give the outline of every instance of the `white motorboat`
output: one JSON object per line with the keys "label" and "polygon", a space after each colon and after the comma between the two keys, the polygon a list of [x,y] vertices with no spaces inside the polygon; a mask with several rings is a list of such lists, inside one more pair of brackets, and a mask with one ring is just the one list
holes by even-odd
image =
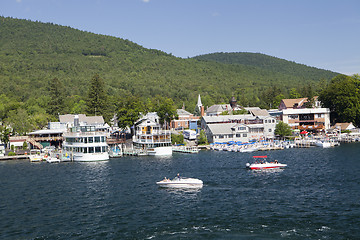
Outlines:
{"label": "white motorboat", "polygon": [[325,141],[317,140],[319,141],[315,141],[314,144],[319,147],[328,148],[332,147],[331,146],[331,143],[329,141]]}
{"label": "white motorboat", "polygon": [[157,184],[157,185],[161,187],[174,188],[202,188],[203,186],[203,181],[195,178],[176,177],[175,178],[171,180],[166,178],[163,180],[155,183]]}
{"label": "white motorboat", "polygon": [[44,160],[44,154],[42,153],[41,152],[39,149],[32,149],[30,150],[30,154],[29,156],[30,162],[40,162]]}
{"label": "white motorboat", "polygon": [[248,169],[255,170],[274,169],[278,169],[283,168],[287,166],[287,164],[284,164],[280,163],[276,160],[275,160],[272,162],[268,162],[266,161],[267,156],[253,156],[253,158],[265,159],[266,160],[261,160],[257,161],[256,162],[251,164],[249,163],[245,164]]}

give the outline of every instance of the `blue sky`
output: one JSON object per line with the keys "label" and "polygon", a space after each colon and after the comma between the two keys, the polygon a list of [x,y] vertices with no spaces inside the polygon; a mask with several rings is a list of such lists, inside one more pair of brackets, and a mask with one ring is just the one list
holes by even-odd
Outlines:
{"label": "blue sky", "polygon": [[360,73],[360,0],[355,0],[0,0],[0,16],[49,22],[95,33],[102,34],[128,39],[147,48],[156,49],[184,58],[215,52],[258,52],[311,66],[351,75]]}

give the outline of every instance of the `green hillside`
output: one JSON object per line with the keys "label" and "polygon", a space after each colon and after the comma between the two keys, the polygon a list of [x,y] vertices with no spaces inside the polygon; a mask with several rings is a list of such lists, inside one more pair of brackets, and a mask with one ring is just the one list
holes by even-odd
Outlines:
{"label": "green hillside", "polygon": [[197,56],[193,58],[195,59],[203,61],[209,61],[228,64],[238,64],[266,69],[274,72],[283,74],[301,76],[305,79],[311,79],[316,81],[322,78],[328,79],[334,77],[334,72],[329,71],[325,71],[314,67],[311,67],[282,59],[259,53],[239,52],[232,53],[213,53]]}
{"label": "green hillside", "polygon": [[[125,94],[131,94],[142,99],[150,98],[158,94],[167,97],[172,98],[179,108],[184,102],[187,109],[192,112],[197,100],[197,95],[201,94],[204,106],[209,106],[215,103],[227,102],[230,97],[234,95],[245,105],[259,106],[266,103],[261,99],[261,95],[265,90],[276,88],[287,97],[290,88],[300,89],[306,86],[312,86],[315,90],[322,79],[327,81],[338,74],[332,72],[313,68],[260,54],[242,54],[241,61],[236,53],[229,61],[221,60],[201,61],[207,56],[218,56],[218,54],[201,56],[187,59],[178,58],[159,50],[147,49],[128,40],[86,32],[50,23],[35,22],[10,18],[0,17],[0,82],[1,86],[0,93],[25,103],[31,99],[48,95],[47,85],[53,78],[58,78],[65,86],[63,90],[66,96],[71,97],[78,95],[77,99],[85,98],[92,76],[97,73],[105,82],[108,96],[121,96]],[[220,54],[224,56],[233,56],[230,54]]]}

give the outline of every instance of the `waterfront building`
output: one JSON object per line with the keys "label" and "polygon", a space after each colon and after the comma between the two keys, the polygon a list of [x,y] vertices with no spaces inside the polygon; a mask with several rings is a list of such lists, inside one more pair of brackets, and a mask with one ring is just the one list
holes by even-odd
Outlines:
{"label": "waterfront building", "polygon": [[271,116],[254,116],[251,114],[247,114],[245,115],[232,115],[210,116],[204,116],[201,121],[202,130],[204,129],[207,136],[208,142],[223,142],[236,141],[247,142],[254,139],[258,140],[274,138],[274,133],[276,125],[276,119]]}
{"label": "waterfront building", "polygon": [[157,113],[149,113],[137,121],[134,125],[133,146],[141,150],[149,155],[172,155],[171,136],[171,131],[162,129],[159,120]]}
{"label": "waterfront building", "polygon": [[294,129],[304,130],[309,131],[321,131],[330,129],[330,110],[327,108],[304,108],[300,109],[283,109],[282,111],[281,120],[286,123]]}
{"label": "waterfront building", "polygon": [[282,99],[278,109],[281,111],[280,120],[292,127],[292,129],[304,130],[309,131],[317,132],[322,131],[326,131],[330,129],[330,109],[321,107],[321,103],[318,99],[318,97],[314,97],[313,104],[309,107],[307,98],[291,99]]}

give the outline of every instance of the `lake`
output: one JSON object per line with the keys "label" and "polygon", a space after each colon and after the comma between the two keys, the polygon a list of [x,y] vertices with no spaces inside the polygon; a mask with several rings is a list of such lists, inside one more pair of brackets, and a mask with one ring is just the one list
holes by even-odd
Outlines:
{"label": "lake", "polygon": [[[245,153],[202,151],[198,154],[188,154],[174,153],[172,157],[165,158],[153,157],[123,157],[103,162],[83,163],[31,163],[27,161],[0,161],[0,239],[7,239],[360,239],[360,143],[351,143],[328,149],[317,148],[293,149],[252,153]],[[194,177],[205,181],[201,190],[173,190],[159,188],[155,183],[165,177],[173,178],[178,173],[185,177]],[[245,164],[252,161],[252,155],[267,155],[270,160],[277,160],[288,165],[286,169],[278,171],[253,171],[245,169]]]}

